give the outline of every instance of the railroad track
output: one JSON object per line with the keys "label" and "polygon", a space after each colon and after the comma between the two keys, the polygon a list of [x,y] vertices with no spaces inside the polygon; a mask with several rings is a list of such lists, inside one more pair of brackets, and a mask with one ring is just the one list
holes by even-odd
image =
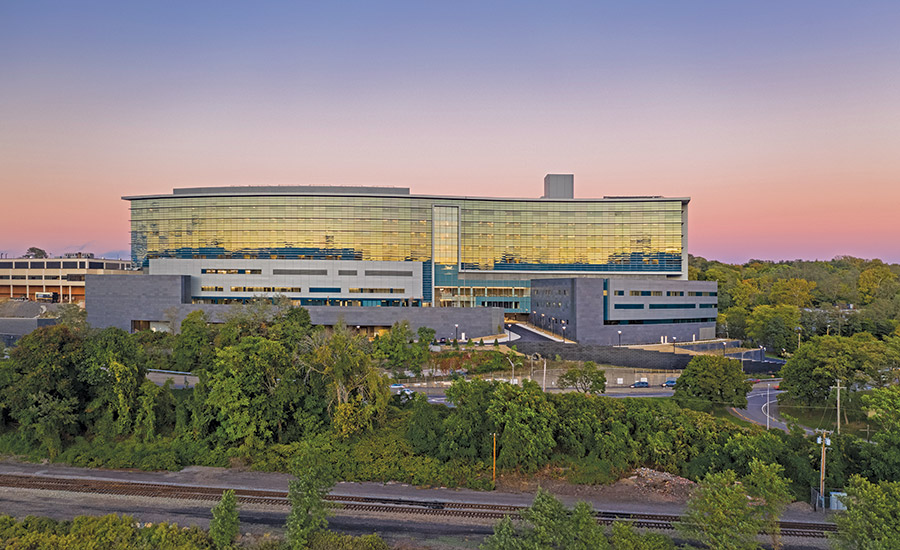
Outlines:
{"label": "railroad track", "polygon": [[[0,474],[0,487],[47,490],[106,495],[115,495],[207,501],[218,501],[226,488],[216,487],[76,478],[64,478],[40,476]],[[515,515],[526,507],[519,506],[381,497],[371,497],[330,495],[325,498],[343,510],[353,511],[480,519],[500,519],[507,515]],[[681,522],[681,517],[677,515],[636,513],[612,511],[595,511],[598,523],[609,525],[617,521],[630,521],[635,527],[658,530],[674,530],[676,524]],[[235,488],[235,496],[239,503],[286,507],[290,505],[286,491]],[[823,538],[836,530],[834,524],[780,521],[782,535],[790,537]]]}

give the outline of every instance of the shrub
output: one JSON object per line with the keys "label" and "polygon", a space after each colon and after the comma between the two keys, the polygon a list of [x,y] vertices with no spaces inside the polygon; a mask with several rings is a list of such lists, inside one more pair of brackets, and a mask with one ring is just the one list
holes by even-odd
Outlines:
{"label": "shrub", "polygon": [[210,524],[209,533],[215,545],[218,550],[224,550],[232,547],[232,545],[239,533],[239,522],[237,506],[234,490],[224,490],[220,501],[211,511],[213,516]]}

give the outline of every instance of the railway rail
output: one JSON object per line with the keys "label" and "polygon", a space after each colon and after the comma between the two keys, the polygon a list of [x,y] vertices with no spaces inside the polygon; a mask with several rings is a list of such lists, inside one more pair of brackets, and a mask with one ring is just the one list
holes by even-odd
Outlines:
{"label": "railway rail", "polygon": [[[0,487],[59,491],[105,495],[113,495],[210,501],[218,501],[226,488],[175,484],[134,482],[111,480],[4,474],[0,474]],[[351,511],[481,519],[500,519],[507,515],[516,514],[525,507],[519,506],[447,501],[423,500],[400,498],[330,495],[325,498],[341,509]],[[630,521],[635,527],[658,530],[673,530],[682,519],[679,515],[637,513],[614,511],[595,511],[597,522],[608,525],[618,521]],[[236,499],[241,503],[288,507],[289,503],[287,491],[234,488]],[[836,530],[835,524],[827,523],[781,521],[780,525],[783,537],[823,538]]]}

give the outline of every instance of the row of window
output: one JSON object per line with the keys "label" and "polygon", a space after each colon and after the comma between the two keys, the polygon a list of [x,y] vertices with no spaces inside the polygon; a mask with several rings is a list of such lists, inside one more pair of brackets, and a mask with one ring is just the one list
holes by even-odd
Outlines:
{"label": "row of window", "polygon": [[[631,290],[628,295],[633,297],[642,296],[650,296],[659,297],[663,296],[663,291],[658,290],[654,291],[646,290]],[[694,291],[689,291],[687,296],[708,296],[712,297],[717,296],[717,292],[713,291],[706,292]],[[684,291],[666,291],[666,296],[671,297],[680,297],[684,296]],[[614,296],[625,296],[625,291],[623,290],[614,290]]]}
{"label": "row of window", "polygon": [[22,275],[16,274],[12,275],[4,274],[0,274],[0,280],[51,280],[84,281],[84,274],[53,275]]}
{"label": "row of window", "polygon": [[128,269],[129,264],[125,263],[114,263],[98,261],[91,261],[87,262],[83,261],[0,261],[0,269],[91,269],[124,270]]}
{"label": "row of window", "polygon": [[716,318],[692,318],[688,319],[647,319],[625,320],[607,320],[603,323],[606,325],[640,325],[663,324],[705,323],[712,323],[716,322]]}
{"label": "row of window", "polygon": [[[649,309],[696,309],[698,305],[691,303],[686,304],[682,303],[677,303],[673,304],[649,304]],[[644,304],[615,304],[614,309],[632,310],[635,309],[644,309]],[[717,308],[716,304],[699,304],[699,309],[700,308]]]}
{"label": "row of window", "polygon": [[[232,286],[229,291],[234,292],[273,293],[299,293],[302,291],[301,287],[262,287],[240,286]],[[352,293],[387,294],[402,294],[407,292],[402,288],[349,288],[347,292]],[[341,288],[310,288],[308,292],[317,293],[341,293]],[[220,286],[201,286],[201,291],[206,292],[223,292],[224,288]]]}
{"label": "row of window", "polygon": [[[202,268],[200,273],[205,274],[227,275],[238,274],[243,274],[258,275],[262,274],[262,269],[228,268]],[[328,269],[273,269],[271,274],[276,275],[324,276],[328,275]],[[413,271],[389,270],[364,270],[365,276],[413,277]],[[357,270],[339,270],[338,274],[341,276],[357,276]]]}
{"label": "row of window", "polygon": [[200,273],[205,274],[230,275],[237,274],[245,274],[258,275],[262,273],[261,269],[226,268],[202,268]]}

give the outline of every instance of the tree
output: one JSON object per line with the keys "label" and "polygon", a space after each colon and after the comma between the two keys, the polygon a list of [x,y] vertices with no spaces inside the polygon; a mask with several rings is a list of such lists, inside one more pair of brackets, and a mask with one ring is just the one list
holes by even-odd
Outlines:
{"label": "tree", "polygon": [[215,357],[215,348],[213,344],[213,332],[210,327],[208,318],[205,312],[201,310],[197,310],[188,314],[182,322],[180,332],[177,336],[173,352],[173,362],[176,370],[191,372],[197,372],[201,370],[211,370],[213,361]]}
{"label": "tree", "polygon": [[384,367],[394,372],[396,376],[409,370],[421,374],[421,364],[417,362],[424,357],[416,351],[418,346],[414,343],[414,336],[407,321],[400,321],[395,323],[389,331],[376,338],[373,345],[374,357],[382,363]]}
{"label": "tree", "polygon": [[782,388],[788,391],[790,396],[803,404],[809,405],[819,403],[827,398],[836,380],[840,379],[846,387],[869,384],[881,386],[890,380],[891,367],[896,360],[895,352],[887,347],[884,343],[865,333],[859,333],[851,337],[829,336],[816,337],[805,343],[786,363],[782,368]]}
{"label": "tree", "polygon": [[754,550],[760,547],[755,540],[763,522],[749,505],[749,496],[743,485],[737,483],[737,477],[733,469],[715,473],[710,473],[702,480],[688,504],[682,521],[678,526],[678,530],[685,536],[718,550]]}
{"label": "tree", "polygon": [[387,381],[372,364],[369,341],[362,335],[352,332],[342,323],[338,323],[330,333],[322,331],[314,333],[306,338],[304,345],[303,363],[306,368],[323,376],[329,388],[331,409],[356,399],[367,407],[373,407],[377,416],[383,416],[390,398]]}
{"label": "tree", "polygon": [[605,372],[597,368],[596,364],[590,360],[579,366],[575,366],[569,369],[557,379],[557,385],[562,388],[574,387],[579,392],[597,394],[605,392],[606,386],[606,381]]}
{"label": "tree", "polygon": [[888,431],[900,434],[900,385],[892,385],[887,387],[873,389],[869,394],[862,397],[863,404],[873,420],[880,424],[882,428]]}
{"label": "tree", "polygon": [[559,500],[539,487],[532,505],[520,513],[526,525],[518,530],[508,516],[494,526],[494,535],[488,537],[480,548],[484,550],[603,550],[609,547],[602,527],[596,522],[590,505],[584,502],[579,502],[572,512],[568,511]]}
{"label": "tree", "polygon": [[24,336],[12,350],[10,359],[2,364],[3,374],[0,378],[5,386],[0,389],[0,401],[27,438],[46,449],[52,455],[60,451],[63,438],[76,432],[88,402],[93,398],[92,391],[82,376],[84,351],[82,336],[68,327],[58,326],[41,327]]}
{"label": "tree", "polygon": [[286,539],[291,549],[296,550],[305,549],[312,534],[327,527],[327,510],[325,499],[335,482],[336,476],[332,463],[322,448],[320,440],[308,440],[302,442],[292,464],[291,472],[296,477],[289,482],[288,499],[292,507],[286,522]]}
{"label": "tree", "polygon": [[774,306],[763,305],[755,307],[747,319],[747,335],[758,343],[763,345],[772,350],[782,350],[793,351],[797,349],[796,334],[796,329],[799,325],[800,319],[800,311],[798,307],[791,305],[780,305]]}
{"label": "tree", "polygon": [[816,287],[816,283],[797,278],[791,278],[789,279],[779,279],[774,281],[770,294],[770,299],[773,304],[791,305],[800,308],[808,307],[812,302],[813,298],[812,293]]}
{"label": "tree", "polygon": [[209,379],[209,394],[205,402],[216,412],[219,424],[217,433],[221,442],[228,444],[259,443],[271,442],[275,437],[284,411],[275,397],[278,386],[286,376],[288,365],[288,355],[280,343],[260,337],[246,337],[237,345],[227,347],[217,352],[215,371]]}
{"label": "tree", "polygon": [[211,510],[212,514],[212,519],[210,523],[209,532],[210,537],[218,550],[224,550],[233,548],[233,544],[239,533],[239,521],[236,498],[234,490],[228,489],[223,492],[220,502]]}
{"label": "tree", "polygon": [[527,379],[522,386],[506,384],[500,384],[493,393],[486,413],[492,424],[496,426],[499,433],[497,465],[502,468],[518,468],[530,473],[547,463],[554,445],[553,428],[557,423],[557,416],[555,410],[538,384]]}
{"label": "tree", "polygon": [[779,519],[785,508],[792,500],[790,490],[790,480],[783,477],[784,468],[776,463],[768,464],[756,458],[750,462],[750,473],[744,478],[743,483],[749,495],[756,499],[755,511],[760,518],[764,529],[769,533],[775,550],[782,548]]}
{"label": "tree", "polygon": [[874,484],[859,476],[853,475],[846,489],[847,496],[842,499],[848,510],[834,516],[838,531],[834,541],[840,550],[881,550],[896,549],[900,540],[900,523],[897,519],[900,515],[900,482],[888,482],[884,481]]}
{"label": "tree", "polygon": [[90,408],[99,412],[107,422],[114,421],[114,435],[130,433],[135,411],[138,407],[138,391],[146,376],[144,350],[133,337],[123,330],[113,326],[91,333],[84,343],[84,362],[79,376],[89,384],[97,398]]}
{"label": "tree", "polygon": [[858,289],[861,297],[864,304],[870,304],[880,293],[895,293],[897,289],[897,283],[898,275],[892,271],[889,267],[878,261],[878,262],[860,273],[858,281]]}
{"label": "tree", "polygon": [[38,247],[32,246],[27,249],[25,255],[27,257],[38,259],[42,259],[49,258],[49,254],[44,250]]}
{"label": "tree", "polygon": [[675,390],[674,399],[681,406],[706,411],[715,406],[746,407],[747,403],[746,395],[753,386],[746,380],[739,361],[724,357],[708,355],[698,355],[691,360],[679,378]]}
{"label": "tree", "polygon": [[428,403],[426,395],[417,392],[413,397],[412,412],[406,425],[405,435],[415,453],[423,455],[438,457],[441,442],[444,438],[443,422],[447,412],[447,407]]}
{"label": "tree", "polygon": [[500,384],[477,379],[471,380],[458,379],[446,390],[447,400],[455,406],[444,422],[445,437],[440,444],[441,457],[446,460],[459,459],[474,461],[490,459],[492,450],[492,433],[496,433],[496,426],[487,414],[494,393]]}

